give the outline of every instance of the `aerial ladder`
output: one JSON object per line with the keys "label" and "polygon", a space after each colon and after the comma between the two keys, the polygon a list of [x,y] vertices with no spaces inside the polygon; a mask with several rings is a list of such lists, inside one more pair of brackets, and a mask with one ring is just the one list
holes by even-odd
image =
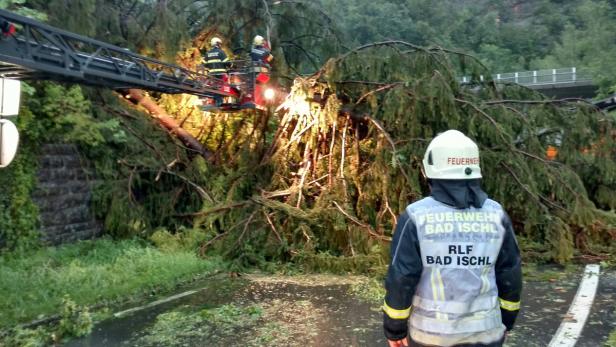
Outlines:
{"label": "aerial ladder", "polygon": [[[5,98],[8,92],[15,92],[18,100],[19,80],[49,80],[108,88],[122,93],[131,89],[140,89],[171,94],[191,94],[199,97],[201,106],[204,111],[213,111],[220,110],[226,112],[248,109],[266,110],[275,94],[274,90],[268,87],[269,77],[269,69],[255,66],[250,59],[232,62],[232,67],[229,71],[230,79],[223,79],[208,75],[204,69],[191,70],[178,65],[167,63],[132,52],[128,49],[106,43],[53,27],[38,21],[4,10],[0,10],[0,89]],[[8,119],[2,119],[2,115],[6,115],[0,106],[0,168],[8,165],[12,160],[17,150],[18,134],[16,127]]]}
{"label": "aerial ladder", "polygon": [[263,109],[265,105],[256,104],[255,100],[265,100],[261,98],[255,98],[254,90],[264,92],[265,88],[255,88],[256,78],[260,81],[269,80],[268,76],[259,76],[252,71],[251,61],[236,61],[234,70],[229,72],[237,77],[230,82],[210,76],[203,70],[193,71],[177,65],[167,63],[137,54],[127,49],[75,34],[5,10],[0,10],[0,26],[2,33],[0,40],[0,77],[21,80],[50,80],[88,85],[119,90],[135,88],[172,94],[186,93],[198,96],[206,101],[214,99],[226,101],[218,106],[226,112],[246,108],[254,108]]}

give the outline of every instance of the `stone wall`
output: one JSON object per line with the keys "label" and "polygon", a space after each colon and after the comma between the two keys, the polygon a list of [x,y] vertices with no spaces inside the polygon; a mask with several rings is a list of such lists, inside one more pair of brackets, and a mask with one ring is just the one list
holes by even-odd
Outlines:
{"label": "stone wall", "polygon": [[102,230],[100,223],[95,220],[89,208],[91,197],[91,183],[87,176],[76,146],[65,144],[49,144],[42,147],[38,175],[38,185],[33,195],[33,199],[39,207],[41,220],[41,232],[43,240],[47,243],[55,245],[79,240],[95,238],[101,234]]}

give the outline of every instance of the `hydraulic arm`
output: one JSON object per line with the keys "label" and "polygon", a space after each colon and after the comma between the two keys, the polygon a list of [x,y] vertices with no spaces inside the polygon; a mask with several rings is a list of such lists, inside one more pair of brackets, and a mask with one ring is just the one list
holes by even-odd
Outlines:
{"label": "hydraulic arm", "polygon": [[206,97],[223,97],[231,95],[224,82],[201,73],[136,54],[126,49],[55,28],[35,20],[0,9],[0,26],[3,30],[0,40],[0,77],[25,80],[30,79],[46,79],[119,89],[136,88],[169,93],[186,93]]}

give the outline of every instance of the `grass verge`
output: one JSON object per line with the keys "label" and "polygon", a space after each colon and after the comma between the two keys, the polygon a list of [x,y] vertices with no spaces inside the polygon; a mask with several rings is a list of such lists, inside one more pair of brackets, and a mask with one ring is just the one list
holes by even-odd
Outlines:
{"label": "grass verge", "polygon": [[616,329],[610,333],[610,334],[607,340],[604,344],[605,347],[616,347]]}
{"label": "grass verge", "polygon": [[19,256],[8,254],[0,258],[0,329],[6,329],[45,316],[61,312],[63,305],[63,301],[67,297],[78,305],[85,306],[136,297],[155,291],[163,291],[171,289],[180,283],[201,274],[208,273],[224,268],[224,263],[218,258],[204,260],[187,251],[163,252],[142,242],[134,240],[113,241],[106,238],[94,241],[87,241],[65,246],[45,248],[30,254]]}

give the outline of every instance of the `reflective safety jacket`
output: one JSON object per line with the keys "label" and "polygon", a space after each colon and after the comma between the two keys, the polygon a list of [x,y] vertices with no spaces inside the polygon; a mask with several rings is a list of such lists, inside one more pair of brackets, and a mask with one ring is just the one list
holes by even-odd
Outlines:
{"label": "reflective safety jacket", "polygon": [[227,56],[223,50],[219,47],[214,47],[206,53],[205,60],[205,65],[208,70],[209,74],[221,74],[227,72],[227,68],[229,64],[229,60]]}
{"label": "reflective safety jacket", "polygon": [[263,46],[254,46],[251,50],[250,57],[251,55],[251,60],[258,65],[268,65],[273,59],[273,57],[268,49]]}
{"label": "reflective safety jacket", "polygon": [[479,188],[478,179],[474,188],[478,198],[463,208],[453,207],[460,204],[455,194],[472,194],[464,180],[450,182],[433,182],[432,196],[409,205],[399,219],[391,246],[391,261],[386,281],[387,292],[383,306],[385,335],[391,340],[398,340],[407,336],[409,320],[411,346],[457,346],[501,346],[504,331],[512,328],[520,306],[521,272],[519,251],[510,220],[500,205],[486,196]]}

